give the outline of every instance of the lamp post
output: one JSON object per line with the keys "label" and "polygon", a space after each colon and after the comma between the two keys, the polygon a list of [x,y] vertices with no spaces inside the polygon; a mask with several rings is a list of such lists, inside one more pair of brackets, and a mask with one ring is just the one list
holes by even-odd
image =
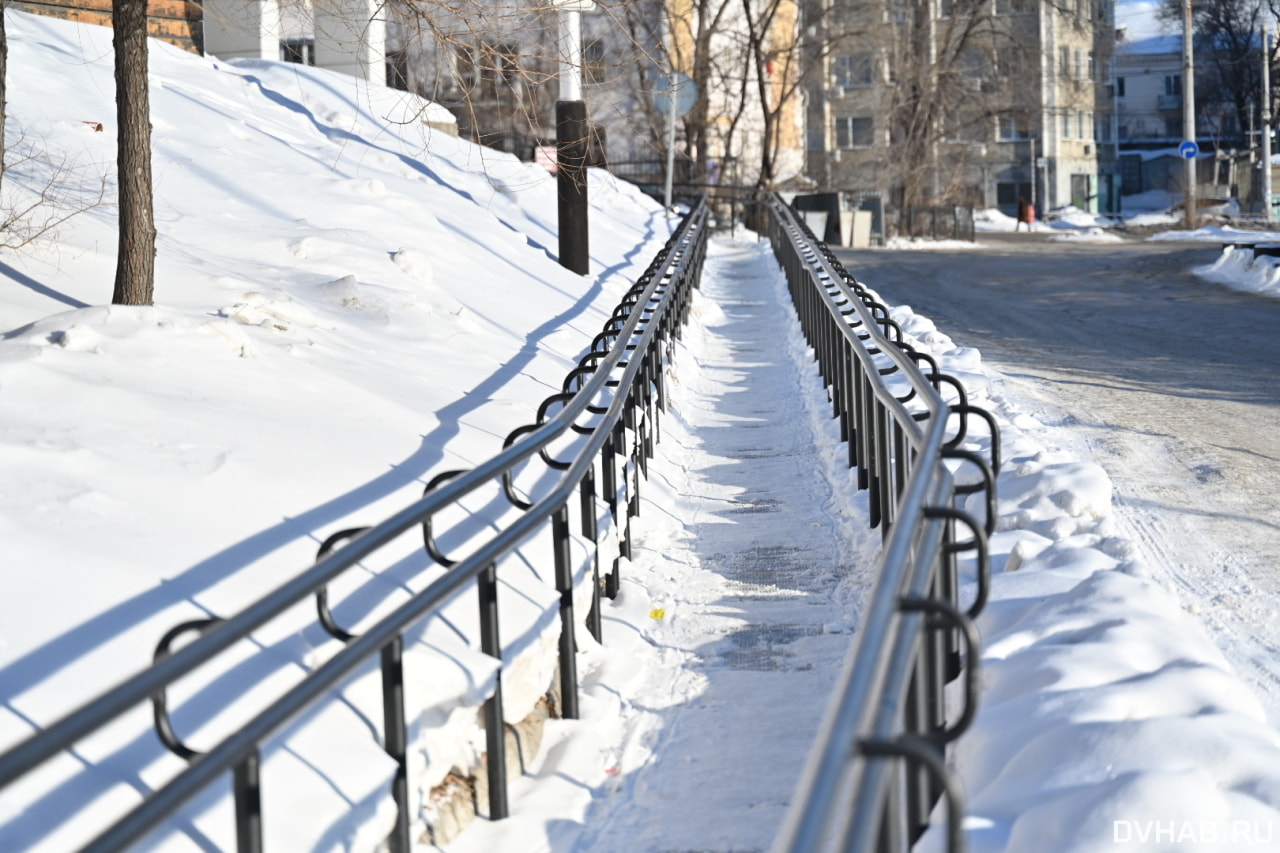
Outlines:
{"label": "lamp post", "polygon": [[1263,51],[1261,75],[1262,85],[1262,116],[1261,114],[1263,215],[1265,221],[1272,222],[1273,216],[1271,197],[1273,192],[1270,160],[1272,151],[1271,138],[1272,117],[1270,83],[1270,46],[1271,37],[1269,20],[1264,11],[1263,30]]}
{"label": "lamp post", "polygon": [[588,126],[586,106],[582,92],[581,12],[595,10],[595,4],[589,0],[570,0],[552,3],[559,10],[560,90],[556,108],[557,187],[559,236],[559,259],[561,266],[581,275],[589,273],[589,243],[586,163],[588,155]]}
{"label": "lamp post", "polygon": [[1184,182],[1184,202],[1186,227],[1193,230],[1196,226],[1196,171],[1194,147],[1196,140],[1196,121],[1195,117],[1192,6],[1191,0],[1183,0],[1183,132],[1184,140],[1193,143],[1191,154],[1185,155]]}

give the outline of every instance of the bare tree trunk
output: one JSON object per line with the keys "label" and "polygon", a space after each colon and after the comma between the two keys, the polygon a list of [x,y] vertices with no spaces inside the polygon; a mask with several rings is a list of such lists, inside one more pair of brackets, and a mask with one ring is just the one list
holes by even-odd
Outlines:
{"label": "bare tree trunk", "polygon": [[112,304],[150,305],[153,297],[156,230],[153,214],[148,79],[147,0],[114,0],[112,14],[114,33],[113,38],[117,95],[119,214],[119,249]]}
{"label": "bare tree trunk", "polygon": [[774,178],[774,133],[775,119],[770,102],[769,62],[764,45],[768,23],[771,17],[767,9],[760,19],[754,18],[751,0],[743,0],[742,4],[746,19],[751,61],[753,65],[764,126],[760,157],[760,169],[756,184],[757,189],[771,189]]}
{"label": "bare tree trunk", "polygon": [[4,0],[0,0],[0,185],[2,185],[5,166],[5,135],[7,115],[7,89],[6,85],[7,65],[7,38],[4,17],[7,4]]}

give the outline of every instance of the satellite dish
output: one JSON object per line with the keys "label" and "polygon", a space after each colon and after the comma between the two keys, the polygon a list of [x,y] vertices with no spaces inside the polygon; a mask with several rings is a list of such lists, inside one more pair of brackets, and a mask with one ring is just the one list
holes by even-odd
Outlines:
{"label": "satellite dish", "polygon": [[687,114],[694,106],[698,97],[697,85],[686,73],[674,71],[660,77],[652,93],[654,105],[659,113],[666,114],[674,108],[674,117],[679,118]]}

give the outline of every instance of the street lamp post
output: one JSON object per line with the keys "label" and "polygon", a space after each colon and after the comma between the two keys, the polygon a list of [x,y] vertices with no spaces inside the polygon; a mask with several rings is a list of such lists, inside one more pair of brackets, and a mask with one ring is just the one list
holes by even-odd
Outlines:
{"label": "street lamp post", "polygon": [[588,124],[586,107],[582,92],[581,13],[596,8],[590,0],[570,0],[553,4],[559,9],[559,35],[561,68],[559,77],[560,91],[556,106],[557,189],[559,236],[559,259],[561,266],[581,275],[589,273],[589,243],[587,191]]}
{"label": "street lamp post", "polygon": [[1191,0],[1183,0],[1183,134],[1184,140],[1193,143],[1190,155],[1185,155],[1184,182],[1184,201],[1186,228],[1192,229],[1196,228],[1196,169],[1194,144],[1196,140],[1196,125],[1194,91],[1195,80],[1194,75],[1192,9]]}
{"label": "street lamp post", "polygon": [[1263,30],[1263,51],[1261,75],[1262,83],[1262,113],[1261,117],[1263,217],[1268,223],[1273,220],[1271,196],[1273,191],[1270,160],[1272,151],[1271,136],[1272,117],[1270,83],[1270,23],[1264,11]]}

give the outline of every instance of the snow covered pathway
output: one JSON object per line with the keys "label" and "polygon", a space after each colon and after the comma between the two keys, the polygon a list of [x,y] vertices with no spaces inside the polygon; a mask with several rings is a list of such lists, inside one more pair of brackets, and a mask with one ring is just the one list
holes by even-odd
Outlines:
{"label": "snow covered pathway", "polygon": [[[605,782],[589,794],[580,820],[550,822],[545,848],[557,851],[766,851],[777,833],[852,636],[853,620],[871,579],[878,534],[865,528],[865,501],[852,487],[829,407],[768,244],[714,242],[690,324],[674,361],[668,414],[661,421],[662,437],[645,482],[633,560],[624,566],[622,593],[606,614],[605,641],[614,662],[621,642],[635,645],[630,662],[591,673],[585,680],[584,721],[554,724],[568,730],[562,747],[545,746],[540,767],[513,787],[564,813],[544,786],[551,776],[580,773],[568,751],[583,752],[583,735],[602,734],[598,754]],[[519,835],[482,822],[466,832],[455,849],[497,849],[495,833]],[[622,726],[611,739],[606,732],[615,713]],[[528,800],[515,804],[517,814],[533,806]]]}

